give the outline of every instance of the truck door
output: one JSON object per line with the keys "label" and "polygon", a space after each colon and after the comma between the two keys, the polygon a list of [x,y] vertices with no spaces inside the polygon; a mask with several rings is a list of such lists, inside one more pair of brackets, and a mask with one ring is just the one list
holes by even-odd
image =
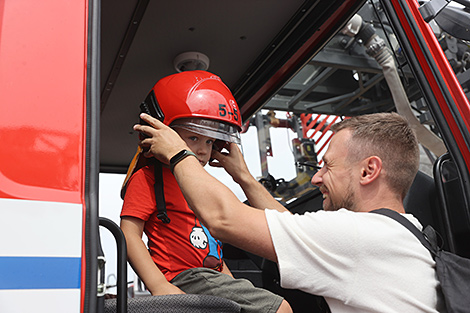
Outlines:
{"label": "truck door", "polygon": [[96,306],[98,221],[97,204],[97,120],[93,110],[97,97],[95,65],[97,36],[96,29],[90,27],[97,11],[95,1],[64,1],[60,0],[28,1],[5,0],[0,3],[0,215],[0,312],[92,312]]}

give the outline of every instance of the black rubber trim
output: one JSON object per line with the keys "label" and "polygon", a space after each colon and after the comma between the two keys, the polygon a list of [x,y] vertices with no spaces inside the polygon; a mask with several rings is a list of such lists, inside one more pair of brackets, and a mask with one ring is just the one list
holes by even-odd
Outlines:
{"label": "black rubber trim", "polygon": [[98,194],[99,186],[99,103],[100,51],[100,36],[101,4],[101,0],[90,0],[88,16],[87,65],[86,92],[86,133],[85,178],[85,220],[83,221],[85,226],[85,258],[86,262],[85,273],[85,288],[80,291],[84,294],[84,300],[83,313],[92,313],[97,312],[98,307],[97,290],[98,279],[97,274],[98,270],[99,232]]}
{"label": "black rubber trim", "polygon": [[129,22],[127,30],[118,52],[116,56],[112,67],[101,94],[101,101],[100,105],[101,111],[102,113],[109,97],[122,68],[124,61],[126,57],[137,32],[139,26],[145,13],[150,0],[139,0],[136,5],[132,18]]}

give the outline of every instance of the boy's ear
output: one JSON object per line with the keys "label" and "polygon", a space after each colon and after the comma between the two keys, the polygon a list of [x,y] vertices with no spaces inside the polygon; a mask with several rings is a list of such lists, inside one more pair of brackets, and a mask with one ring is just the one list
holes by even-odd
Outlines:
{"label": "boy's ear", "polygon": [[377,156],[371,156],[366,159],[362,162],[361,175],[360,181],[361,185],[366,185],[376,180],[379,176],[382,170],[382,160]]}

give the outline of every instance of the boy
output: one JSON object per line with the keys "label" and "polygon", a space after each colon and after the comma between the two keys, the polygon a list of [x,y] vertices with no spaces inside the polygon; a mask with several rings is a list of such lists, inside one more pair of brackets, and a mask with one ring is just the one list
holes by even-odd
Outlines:
{"label": "boy", "polygon": [[[292,312],[288,303],[279,296],[263,289],[254,287],[249,281],[242,279],[234,279],[222,258],[222,243],[213,238],[188,206],[171,170],[166,167],[161,167],[161,179],[163,183],[164,196],[169,222],[159,214],[154,186],[155,182],[155,166],[161,166],[152,159],[148,159],[147,164],[135,172],[125,186],[125,194],[123,208],[121,214],[121,227],[126,237],[129,261],[152,295],[187,293],[209,294],[227,298],[240,304],[243,312]],[[231,93],[217,76],[203,71],[191,71],[168,76],[157,82],[148,98],[158,104],[164,115],[163,122],[175,129],[192,151],[183,151],[171,163],[170,168],[186,157],[196,157],[201,165],[205,166],[210,160],[212,149],[215,141],[240,143],[238,132],[241,130],[241,119],[237,105]],[[144,231],[148,238],[148,250],[141,238]]]}

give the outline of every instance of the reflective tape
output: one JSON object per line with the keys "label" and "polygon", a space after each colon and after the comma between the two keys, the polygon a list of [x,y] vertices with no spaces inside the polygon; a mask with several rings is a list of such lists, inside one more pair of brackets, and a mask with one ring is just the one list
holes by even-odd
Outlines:
{"label": "reflective tape", "polygon": [[0,257],[0,289],[59,289],[80,288],[81,258],[43,257]]}

